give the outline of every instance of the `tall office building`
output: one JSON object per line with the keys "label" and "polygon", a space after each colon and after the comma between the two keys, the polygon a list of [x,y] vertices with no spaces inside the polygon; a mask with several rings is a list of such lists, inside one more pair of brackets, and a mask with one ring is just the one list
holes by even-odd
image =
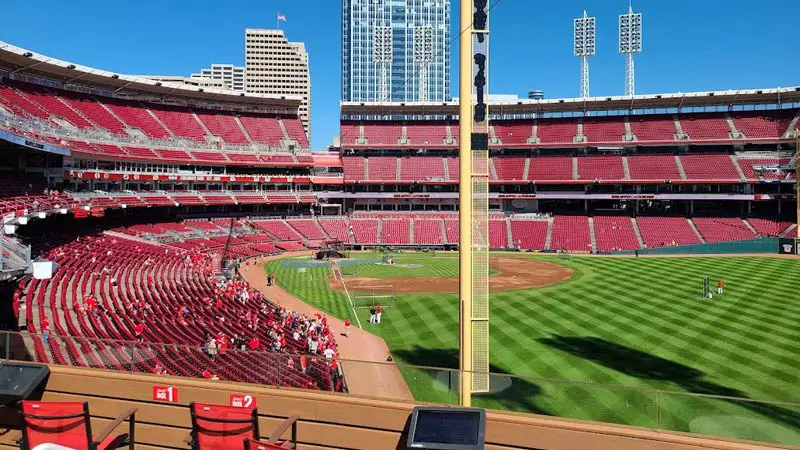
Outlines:
{"label": "tall office building", "polygon": [[198,73],[191,74],[191,78],[197,78],[210,79],[216,81],[221,81],[224,87],[239,92],[245,92],[245,68],[240,66],[235,66],[231,64],[212,64],[210,68],[203,69]]}
{"label": "tall office building", "polygon": [[277,29],[246,29],[245,70],[245,90],[249,93],[300,95],[302,99],[299,115],[310,141],[311,135],[310,113],[311,109],[311,87],[308,56],[304,43],[288,42],[283,30]]}
{"label": "tall office building", "polygon": [[450,87],[450,0],[342,0],[342,100],[358,102],[380,101],[397,102],[439,102],[448,100]]}

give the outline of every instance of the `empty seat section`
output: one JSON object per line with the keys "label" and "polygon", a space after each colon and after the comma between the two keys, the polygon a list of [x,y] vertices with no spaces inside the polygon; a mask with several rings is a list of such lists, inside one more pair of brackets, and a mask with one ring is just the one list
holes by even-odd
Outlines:
{"label": "empty seat section", "polygon": [[442,220],[416,219],[414,222],[414,243],[418,245],[442,245],[444,241],[442,234]]}
{"label": "empty seat section", "polygon": [[317,224],[315,220],[311,219],[304,220],[290,220],[286,222],[305,238],[318,240],[321,239],[327,239],[327,235],[323,231]]}
{"label": "empty seat section", "polygon": [[290,139],[297,141],[301,149],[305,149],[309,148],[308,139],[302,124],[299,118],[293,117],[295,118],[283,118],[282,120],[287,133]]}
{"label": "empty seat section", "polygon": [[591,251],[591,242],[588,219],[586,216],[555,216],[553,220],[553,225],[550,248],[556,250],[564,249],[572,251]]}
{"label": "empty seat section", "polygon": [[253,141],[266,144],[276,148],[281,146],[281,142],[284,136],[277,118],[257,115],[248,115],[242,114],[239,118],[247,133]]}
{"label": "empty seat section", "polygon": [[545,220],[515,220],[511,219],[511,226],[513,243],[516,248],[528,250],[545,250],[546,238],[549,222]]}
{"label": "empty seat section", "polygon": [[204,151],[194,151],[190,154],[197,160],[203,161],[222,162],[226,162],[228,161],[224,154],[220,152]]}
{"label": "empty seat section", "polygon": [[128,125],[133,128],[137,128],[149,137],[161,139],[166,139],[171,137],[170,132],[163,127],[148,111],[145,107],[138,103],[108,98],[103,98],[101,102],[107,106],[111,111]]}
{"label": "empty seat section", "polygon": [[498,180],[505,181],[524,180],[524,171],[526,158],[516,157],[495,157],[490,159],[495,168]]}
{"label": "empty seat section", "polygon": [[637,156],[627,156],[628,165],[631,179],[638,180],[680,180],[681,176],[673,155],[637,155]]}
{"label": "empty seat section", "polygon": [[126,135],[125,126],[120,120],[115,117],[98,102],[89,95],[62,91],[60,94],[61,98],[67,102],[71,107],[77,110],[99,127],[104,128],[115,134]]}
{"label": "empty seat section", "polygon": [[747,180],[758,180],[762,177],[766,179],[776,178],[778,179],[783,178],[777,173],[773,173],[770,171],[763,171],[760,178],[754,167],[758,166],[767,167],[776,167],[782,164],[787,164],[791,161],[787,158],[744,158],[740,157],[736,159]]}
{"label": "empty seat section", "polygon": [[342,122],[340,126],[341,143],[344,145],[358,145],[357,141],[360,136],[360,124],[353,122]]}
{"label": "empty seat section", "polygon": [[19,89],[29,100],[39,105],[52,116],[59,117],[68,121],[78,128],[95,128],[95,126],[56,97],[56,95],[45,87],[26,83],[14,83],[13,85]]}
{"label": "empty seat section", "polygon": [[638,141],[674,141],[676,131],[675,122],[672,116],[630,116],[629,119],[631,130]]}
{"label": "empty seat section", "polygon": [[639,249],[640,245],[630,217],[622,216],[594,216],[593,220],[597,247],[599,251],[622,251]]}
{"label": "empty seat section", "polygon": [[782,112],[784,111],[764,111],[760,112],[739,112],[731,113],[735,128],[744,134],[746,138],[760,139],[769,138],[781,138],[788,128],[793,116],[794,111]]}
{"label": "empty seat section", "polygon": [[533,181],[554,180],[573,180],[573,159],[570,157],[540,157],[538,158],[530,158],[530,165],[528,179]]}
{"label": "empty seat section", "polygon": [[402,124],[399,122],[363,122],[363,128],[364,136],[367,140],[367,144],[371,146],[397,146],[400,138],[402,137]]}
{"label": "empty seat section", "polygon": [[451,244],[458,244],[460,236],[459,220],[445,220],[445,237],[446,243]]}
{"label": "empty seat section", "polygon": [[447,158],[448,170],[448,176],[449,180],[454,181],[459,181],[459,174],[460,164],[458,158],[449,157]]}
{"label": "empty seat section", "polygon": [[120,157],[127,157],[128,155],[123,149],[116,145],[102,144],[99,143],[94,145],[100,149],[102,153],[113,156]]}
{"label": "empty seat section", "polygon": [[332,238],[338,239],[341,241],[348,243],[350,242],[350,235],[347,221],[343,219],[320,219],[319,224],[328,235]]}
{"label": "empty seat section", "polygon": [[739,180],[740,177],[728,154],[701,154],[699,155],[690,155],[680,156],[680,160],[687,178],[688,179],[719,180]]}
{"label": "empty seat section", "polygon": [[[440,157],[408,157],[400,159],[401,169],[401,180],[420,181],[435,179],[441,180],[445,178],[443,159]],[[372,172],[372,165],[369,170]],[[371,164],[374,159],[370,159]]]}
{"label": "empty seat section", "polygon": [[233,162],[242,163],[256,163],[260,162],[256,154],[238,153],[227,153],[228,158]]}
{"label": "empty seat section", "polygon": [[158,159],[161,157],[152,150],[147,148],[137,147],[124,147],[125,151],[132,156],[146,160],[151,160]]}
{"label": "empty seat section", "polygon": [[624,117],[620,116],[619,117],[597,118],[583,118],[583,133],[589,142],[622,142],[625,134],[625,128]]}
{"label": "empty seat section", "polygon": [[717,140],[730,139],[730,128],[724,115],[720,114],[703,114],[694,116],[688,115],[682,115],[679,117],[681,126],[683,131],[688,134],[690,140]]}
{"label": "empty seat section", "polygon": [[377,181],[385,180],[390,181],[397,180],[397,158],[393,157],[370,157],[368,160],[368,180],[379,180]]}
{"label": "empty seat section", "polygon": [[378,224],[378,219],[352,219],[350,229],[357,244],[364,244],[373,245],[377,244]]}
{"label": "empty seat section", "polygon": [[410,221],[403,219],[390,219],[388,220],[383,220],[382,236],[381,240],[381,244],[404,245],[410,244]]}
{"label": "empty seat section", "polygon": [[175,136],[182,137],[200,142],[204,142],[206,133],[202,126],[188,109],[180,108],[155,107],[151,106],[150,109],[161,121],[166,126],[170,129]]}
{"label": "empty seat section", "polygon": [[791,226],[793,222],[787,221],[781,221],[769,219],[753,218],[748,218],[747,220],[760,236],[770,236],[775,237],[779,236]]}
{"label": "empty seat section", "polygon": [[751,229],[747,227],[741,219],[737,218],[694,218],[693,222],[703,237],[708,242],[722,242],[752,239],[757,238]]}
{"label": "empty seat section", "polygon": [[163,158],[168,160],[183,161],[190,161],[191,157],[188,153],[182,150],[168,149],[157,149],[157,151]]}
{"label": "empty seat section", "polygon": [[586,156],[577,158],[579,178],[585,180],[621,180],[625,178],[622,157],[616,156]]}
{"label": "empty seat section", "polygon": [[500,140],[503,145],[516,145],[527,144],[528,140],[531,136],[533,121],[511,121],[505,122],[501,121],[491,122],[496,136]]}
{"label": "empty seat section", "polygon": [[447,124],[444,122],[407,122],[406,127],[406,135],[409,139],[411,145],[420,146],[442,146],[447,136]]}
{"label": "empty seat section", "polygon": [[22,95],[12,88],[4,84],[0,84],[0,103],[13,113],[22,116],[29,116],[44,119],[48,119],[49,115],[42,107],[32,102],[26,97]]}
{"label": "empty seat section", "polygon": [[198,112],[197,116],[202,121],[212,134],[218,136],[223,139],[226,143],[236,145],[247,145],[249,142],[232,113],[214,112]]}
{"label": "empty seat section", "polygon": [[355,157],[343,156],[342,158],[344,177],[345,181],[357,181],[366,180],[364,157]]}
{"label": "empty seat section", "polygon": [[253,221],[252,224],[256,227],[270,234],[283,241],[297,241],[302,239],[302,236],[292,229],[282,220],[268,220],[266,221]]}
{"label": "empty seat section", "polygon": [[567,144],[572,144],[577,133],[577,119],[539,119],[537,123],[537,135],[541,144],[550,144],[554,143]]}
{"label": "empty seat section", "polygon": [[490,248],[508,248],[508,233],[506,220],[489,220],[489,242]]}
{"label": "empty seat section", "polygon": [[675,245],[688,245],[702,243],[685,218],[677,217],[638,217],[636,221],[645,244],[647,248],[656,248]]}

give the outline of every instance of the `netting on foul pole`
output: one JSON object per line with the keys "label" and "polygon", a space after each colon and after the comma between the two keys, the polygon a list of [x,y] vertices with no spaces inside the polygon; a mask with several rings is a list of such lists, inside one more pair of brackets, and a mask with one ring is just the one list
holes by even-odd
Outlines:
{"label": "netting on foul pole", "polygon": [[472,88],[473,92],[471,156],[472,212],[473,223],[471,272],[472,272],[471,318],[472,346],[472,392],[489,392],[489,372],[489,228],[489,145],[488,78],[489,58],[488,13],[486,1],[473,1],[473,30],[471,38],[472,56]]}

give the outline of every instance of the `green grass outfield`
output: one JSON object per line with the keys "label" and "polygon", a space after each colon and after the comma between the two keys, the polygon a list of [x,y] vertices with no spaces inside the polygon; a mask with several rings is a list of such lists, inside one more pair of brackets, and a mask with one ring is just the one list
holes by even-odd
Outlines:
{"label": "green grass outfield", "polygon": [[[576,257],[567,260],[545,256],[519,255],[555,262],[575,269],[573,279],[547,288],[492,293],[491,298],[491,371],[517,376],[504,391],[474,396],[473,403],[478,406],[769,441],[800,445],[800,406],[701,398],[684,395],[689,392],[772,401],[800,403],[800,260],[759,257],[636,258]],[[405,364],[457,368],[458,314],[456,294],[398,295],[393,306],[385,311],[382,325],[367,326],[367,310],[358,309],[362,324],[385,339],[397,361]],[[342,318],[353,315],[346,295],[329,289],[327,266],[301,270],[281,266],[283,259],[266,264],[283,288],[316,307]],[[417,400],[453,403],[458,401],[445,373],[405,367],[401,368]],[[457,272],[457,259],[418,254],[412,256],[426,275],[454,276]],[[703,275],[725,280],[726,293],[711,300],[701,298]],[[358,266],[345,269],[345,275],[402,277],[382,266]],[[672,395],[646,389],[672,391]]]}

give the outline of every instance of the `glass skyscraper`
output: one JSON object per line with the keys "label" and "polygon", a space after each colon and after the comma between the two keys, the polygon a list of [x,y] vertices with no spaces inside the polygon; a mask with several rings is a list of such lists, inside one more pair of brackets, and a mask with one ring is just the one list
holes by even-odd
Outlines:
{"label": "glass skyscraper", "polygon": [[342,100],[356,102],[417,102],[421,101],[440,102],[449,100],[450,80],[450,0],[342,0]]}

